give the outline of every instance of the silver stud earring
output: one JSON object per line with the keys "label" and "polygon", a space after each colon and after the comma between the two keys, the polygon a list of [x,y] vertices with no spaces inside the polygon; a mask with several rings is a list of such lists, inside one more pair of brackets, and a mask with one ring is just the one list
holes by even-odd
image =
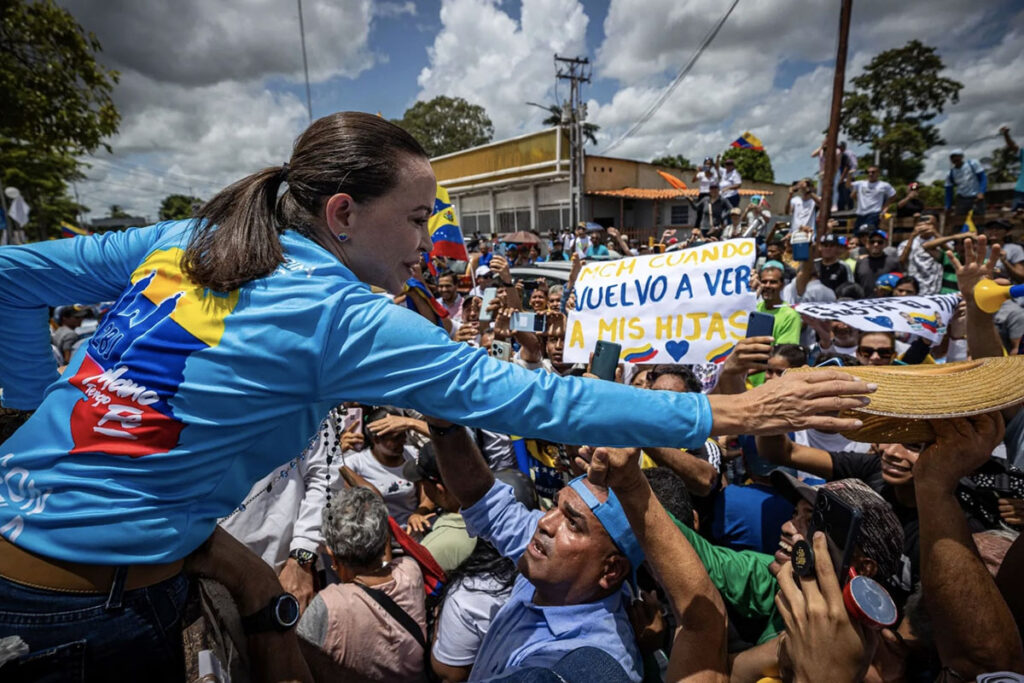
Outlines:
{"label": "silver stud earring", "polygon": [[340,233],[336,235],[336,236],[339,242],[346,242],[349,238],[348,234],[346,233]]}

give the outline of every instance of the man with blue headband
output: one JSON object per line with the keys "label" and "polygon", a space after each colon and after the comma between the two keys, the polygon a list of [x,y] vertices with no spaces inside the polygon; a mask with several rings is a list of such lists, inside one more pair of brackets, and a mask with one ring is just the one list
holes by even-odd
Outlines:
{"label": "man with blue headband", "polygon": [[608,655],[601,664],[614,670],[594,672],[602,680],[642,680],[642,661],[626,609],[631,599],[627,587],[645,557],[615,493],[579,477],[557,493],[555,507],[546,512],[532,511],[516,501],[510,486],[496,481],[466,430],[456,426],[439,427],[432,423],[431,431],[442,476],[460,502],[468,533],[491,542],[500,553],[516,561],[519,572],[510,599],[495,616],[477,654],[469,680],[483,680],[522,667],[551,668],[570,652],[589,646]]}

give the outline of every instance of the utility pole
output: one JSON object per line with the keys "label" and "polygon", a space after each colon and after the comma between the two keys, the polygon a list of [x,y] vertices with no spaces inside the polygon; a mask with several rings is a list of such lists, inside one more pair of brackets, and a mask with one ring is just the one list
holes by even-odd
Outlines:
{"label": "utility pole", "polygon": [[582,101],[582,83],[590,83],[591,69],[588,58],[582,57],[571,58],[561,57],[556,54],[554,58],[557,79],[570,81],[570,98],[562,104],[562,119],[560,129],[568,129],[570,136],[570,181],[569,185],[570,205],[570,226],[576,226],[582,219],[585,158],[584,147],[583,124],[586,118],[586,108]]}
{"label": "utility pole", "polygon": [[311,94],[308,70],[308,66],[302,7],[302,0],[297,0],[301,43],[304,71],[308,115],[310,124],[313,120],[311,102]]}
{"label": "utility pole", "polygon": [[825,146],[825,159],[819,219],[818,241],[826,232],[832,204],[835,200],[832,190],[834,178],[838,165],[838,160],[835,153],[837,149],[841,109],[844,87],[847,56],[847,48],[853,0],[842,0],[840,10],[836,60],[829,120]]}

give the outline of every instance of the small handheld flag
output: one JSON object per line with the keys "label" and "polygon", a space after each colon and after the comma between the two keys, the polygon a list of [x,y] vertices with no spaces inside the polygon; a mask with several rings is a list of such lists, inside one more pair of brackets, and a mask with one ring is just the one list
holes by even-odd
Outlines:
{"label": "small handheld flag", "polygon": [[467,261],[469,259],[462,233],[457,221],[454,209],[447,190],[438,183],[433,213],[428,222],[428,231],[434,247],[430,253],[431,257],[440,256]]}
{"label": "small handheld flag", "polygon": [[669,173],[659,170],[658,169],[657,173],[673,187],[673,188],[683,190],[687,189],[687,184],[675,176]]}
{"label": "small handheld flag", "polygon": [[92,232],[84,228],[75,225],[67,221],[61,221],[60,225],[61,229],[62,237],[88,236],[92,234]]}
{"label": "small handheld flag", "polygon": [[747,131],[731,144],[730,147],[735,148],[751,149],[757,151],[764,151],[763,143],[758,138],[748,131]]}

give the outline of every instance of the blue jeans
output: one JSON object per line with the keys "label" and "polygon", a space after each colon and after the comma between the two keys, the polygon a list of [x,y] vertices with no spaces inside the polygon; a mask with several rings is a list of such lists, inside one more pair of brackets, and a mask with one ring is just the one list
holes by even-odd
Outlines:
{"label": "blue jeans", "polygon": [[880,219],[881,215],[879,211],[874,213],[858,214],[855,219],[855,229],[860,230],[861,226],[868,226],[871,228],[878,228],[880,224]]}
{"label": "blue jeans", "polygon": [[0,667],[0,677],[5,683],[65,681],[180,681],[185,674],[181,636],[182,616],[188,592],[188,579],[180,575],[146,588],[102,594],[83,595],[34,588],[0,578],[0,638],[18,635],[29,647],[29,654]]}
{"label": "blue jeans", "polygon": [[582,647],[565,655],[550,669],[539,667],[528,667],[517,669],[494,678],[488,679],[488,683],[589,683],[593,682],[610,683],[629,683],[629,678],[619,663],[605,652],[593,647]]}

